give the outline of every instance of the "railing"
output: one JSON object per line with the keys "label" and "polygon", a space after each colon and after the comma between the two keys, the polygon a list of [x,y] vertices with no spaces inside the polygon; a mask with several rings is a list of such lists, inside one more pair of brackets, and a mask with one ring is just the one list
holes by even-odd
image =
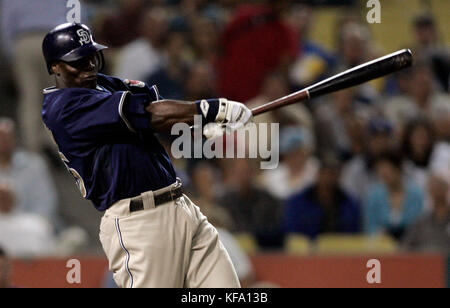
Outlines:
{"label": "railing", "polygon": [[[300,256],[284,254],[255,254],[251,258],[258,281],[270,282],[281,287],[406,287],[446,287],[448,266],[447,257],[437,254],[384,254],[344,255],[314,255]],[[12,277],[13,285],[19,287],[101,287],[106,275],[108,265],[106,259],[101,256],[82,256],[71,258],[53,258],[22,260],[12,260]],[[368,260],[379,260],[379,272],[381,283],[369,283],[367,277],[374,268],[368,265]],[[77,259],[80,263],[80,283],[70,284],[67,279],[73,269],[71,259]]]}

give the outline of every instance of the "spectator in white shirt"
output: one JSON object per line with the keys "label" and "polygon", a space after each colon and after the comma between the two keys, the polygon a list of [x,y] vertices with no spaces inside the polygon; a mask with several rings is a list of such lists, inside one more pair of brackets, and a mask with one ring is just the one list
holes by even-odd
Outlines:
{"label": "spectator in white shirt", "polygon": [[282,156],[282,162],[277,168],[264,171],[262,178],[262,183],[266,191],[281,200],[285,200],[294,193],[300,191],[307,186],[311,184],[315,181],[318,172],[319,164],[317,159],[312,155],[314,148],[314,141],[312,135],[309,130],[298,126],[289,126],[282,129],[280,136],[280,152]]}
{"label": "spectator in white shirt", "polygon": [[113,74],[124,79],[143,80],[148,76],[155,72],[160,66],[163,59],[161,52],[159,49],[162,44],[162,40],[167,30],[166,12],[160,8],[151,8],[143,15],[140,28],[142,32],[141,37],[124,46],[119,53]]}
{"label": "spectator in white shirt", "polygon": [[35,214],[16,212],[14,209],[16,204],[16,200],[12,188],[4,182],[0,182],[0,244],[8,253],[8,255],[15,257],[25,257],[49,255],[53,254],[56,246],[56,240],[51,226],[48,221],[40,216]]}
{"label": "spectator in white shirt", "polygon": [[14,211],[36,214],[55,223],[59,220],[56,207],[57,199],[56,191],[52,180],[44,160],[36,154],[19,149],[17,145],[15,130],[15,124],[11,119],[5,118],[0,118],[0,180],[9,182],[12,186],[17,199],[17,203]]}

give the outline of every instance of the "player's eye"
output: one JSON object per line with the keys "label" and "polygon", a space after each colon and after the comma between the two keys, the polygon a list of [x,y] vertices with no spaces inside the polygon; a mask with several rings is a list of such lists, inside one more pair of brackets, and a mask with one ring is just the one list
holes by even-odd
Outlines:
{"label": "player's eye", "polygon": [[88,69],[93,65],[93,66],[98,67],[99,65],[99,60],[97,56],[95,55],[90,55],[92,56],[85,57],[81,59],[75,61],[69,62],[67,64],[79,70]]}

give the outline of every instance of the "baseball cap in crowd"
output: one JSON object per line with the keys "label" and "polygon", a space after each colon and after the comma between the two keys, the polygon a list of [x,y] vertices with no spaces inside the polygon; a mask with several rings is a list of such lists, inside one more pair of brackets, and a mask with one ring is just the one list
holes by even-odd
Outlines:
{"label": "baseball cap in crowd", "polygon": [[313,138],[311,134],[308,129],[298,126],[287,126],[281,130],[280,135],[280,150],[281,154],[285,154],[299,148],[306,148],[312,150],[313,148]]}

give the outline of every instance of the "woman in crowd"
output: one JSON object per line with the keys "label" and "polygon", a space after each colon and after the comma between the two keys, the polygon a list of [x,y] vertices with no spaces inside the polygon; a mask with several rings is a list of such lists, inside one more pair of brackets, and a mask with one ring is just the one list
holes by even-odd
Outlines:
{"label": "woman in crowd", "polygon": [[369,190],[365,206],[365,229],[367,233],[372,234],[385,232],[397,239],[401,238],[406,228],[417,219],[421,215],[423,206],[423,194],[421,189],[413,182],[409,179],[405,179],[402,173],[401,164],[401,159],[392,153],[380,156],[375,163],[375,168],[379,181],[372,185]]}

